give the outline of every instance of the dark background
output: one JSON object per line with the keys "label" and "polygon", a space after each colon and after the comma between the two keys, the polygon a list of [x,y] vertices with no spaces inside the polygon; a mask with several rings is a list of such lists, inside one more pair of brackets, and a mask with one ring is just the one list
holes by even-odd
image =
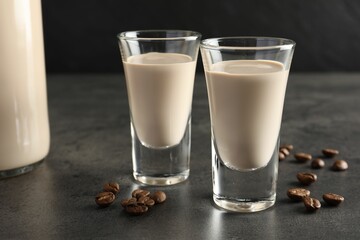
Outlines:
{"label": "dark background", "polygon": [[356,0],[219,0],[158,0],[43,0],[43,17],[47,73],[68,73],[97,72],[101,73],[122,72],[122,67],[116,37],[117,33],[130,30],[151,29],[184,29],[197,31],[203,34],[203,38],[240,35],[245,36],[270,36],[294,39],[297,43],[291,71],[360,71],[360,1]]}

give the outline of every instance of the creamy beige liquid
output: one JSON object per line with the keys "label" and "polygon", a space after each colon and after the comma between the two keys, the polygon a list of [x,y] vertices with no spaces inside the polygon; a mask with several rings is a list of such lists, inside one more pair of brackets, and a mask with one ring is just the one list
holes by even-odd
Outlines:
{"label": "creamy beige liquid", "polygon": [[0,170],[7,170],[24,166],[31,164],[43,159],[47,155],[49,148],[49,132],[46,91],[44,58],[41,9],[41,4],[40,0],[0,0],[0,117]]}
{"label": "creamy beige liquid", "polygon": [[277,142],[280,129],[284,99],[288,75],[288,70],[284,70],[284,66],[280,63],[274,61],[260,60],[236,60],[216,63],[206,72],[206,76],[209,96],[212,127],[218,153],[224,164],[231,168],[239,170],[249,170],[259,168],[267,165],[272,155]]}
{"label": "creamy beige liquid", "polygon": [[181,54],[169,53],[156,53],[155,52],[130,57],[124,63],[130,108],[133,123],[137,134],[141,142],[148,147],[157,148],[162,148],[172,146],[178,144],[181,140],[184,134],[190,115],[191,109],[196,62],[189,56]]}

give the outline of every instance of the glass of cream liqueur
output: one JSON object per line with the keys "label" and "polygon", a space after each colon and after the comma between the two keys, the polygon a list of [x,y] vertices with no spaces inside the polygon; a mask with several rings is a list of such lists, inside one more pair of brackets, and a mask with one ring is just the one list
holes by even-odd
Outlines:
{"label": "glass of cream liqueur", "polygon": [[206,79],[210,111],[212,140],[213,201],[220,207],[227,210],[239,212],[254,212],[266,209],[274,205],[276,196],[276,187],[278,167],[279,136],[285,95],[288,77],[295,44],[292,40],[278,38],[258,37],[228,37],[202,40],[200,48],[202,55]]}
{"label": "glass of cream liqueur", "polygon": [[189,175],[191,136],[191,110],[196,64],[201,36],[198,32],[175,30],[148,30],[144,31],[133,31],[120,33],[118,37],[125,74],[130,113],[132,144],[133,177],[141,183],[152,185],[172,185],[186,180]]}

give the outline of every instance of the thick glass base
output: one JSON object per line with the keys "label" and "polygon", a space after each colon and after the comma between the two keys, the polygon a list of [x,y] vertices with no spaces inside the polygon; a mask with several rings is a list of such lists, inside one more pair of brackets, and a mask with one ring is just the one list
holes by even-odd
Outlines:
{"label": "thick glass base", "polygon": [[272,155],[269,160],[266,166],[255,169],[252,169],[248,171],[238,170],[227,167],[222,160],[217,154],[215,142],[213,140],[212,153],[212,163],[213,185],[213,198],[215,203],[220,207],[227,210],[239,212],[254,212],[263,210],[270,207],[275,204],[276,189],[276,185],[278,173],[278,154],[279,140],[277,142]]}
{"label": "thick glass base", "polygon": [[44,160],[45,159],[43,159],[39,161],[29,165],[13,169],[5,170],[0,171],[0,179],[17,176],[23,174],[27,173],[33,170],[41,164]]}
{"label": "thick glass base", "polygon": [[191,122],[189,118],[184,135],[179,144],[165,148],[157,149],[149,147],[143,144],[138,137],[135,128],[131,122],[132,146],[133,174],[135,180],[148,185],[173,185],[185,181],[189,176],[190,154],[191,138],[190,140],[191,132]]}
{"label": "thick glass base", "polygon": [[179,174],[168,176],[145,176],[134,172],[133,175],[135,179],[136,180],[144,184],[151,185],[163,186],[176,184],[185,181],[189,176],[189,170],[188,170]]}
{"label": "thick glass base", "polygon": [[214,194],[213,199],[217,206],[229,211],[240,212],[245,212],[243,213],[250,212],[255,212],[264,210],[274,205],[275,203],[275,195],[271,198],[268,200],[251,201],[241,200],[227,199],[219,197]]}

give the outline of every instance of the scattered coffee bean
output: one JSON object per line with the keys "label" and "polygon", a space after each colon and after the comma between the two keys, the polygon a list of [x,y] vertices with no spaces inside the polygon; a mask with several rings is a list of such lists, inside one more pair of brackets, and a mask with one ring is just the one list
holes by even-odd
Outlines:
{"label": "scattered coffee bean", "polygon": [[294,147],[292,146],[294,145],[288,144],[283,144],[285,145],[281,145],[280,150],[281,148],[285,148],[289,151],[292,151]]}
{"label": "scattered coffee bean", "polygon": [[323,195],[323,198],[326,203],[332,206],[336,206],[343,202],[344,201],[344,197],[340,195],[332,193],[327,193]]}
{"label": "scattered coffee bean", "polygon": [[326,157],[333,157],[339,154],[339,151],[335,149],[326,148],[328,149],[323,149],[322,152]]}
{"label": "scattered coffee bean", "polygon": [[[161,191],[157,191],[150,196],[151,193],[149,191],[142,189],[135,189],[131,194],[132,197],[121,200],[120,204],[124,208],[126,212],[132,215],[141,215],[145,213],[154,205],[159,203],[163,203],[166,199],[166,194]],[[95,201],[98,205],[102,207],[106,207],[113,203],[116,199],[116,195],[114,195],[120,191],[120,185],[115,182],[108,182],[103,187],[104,191],[96,195]]]}
{"label": "scattered coffee bean", "polygon": [[155,201],[152,199],[150,198],[146,201],[145,202],[146,206],[151,207],[155,205]]}
{"label": "scattered coffee bean", "polygon": [[137,189],[132,192],[132,196],[136,198],[139,198],[143,196],[149,196],[150,194],[150,192],[146,190],[141,189]]}
{"label": "scattered coffee bean", "polygon": [[96,195],[98,196],[95,197],[95,201],[98,205],[102,207],[106,207],[113,203],[113,202],[115,199],[115,195],[111,192],[102,192]]}
{"label": "scattered coffee bean", "polygon": [[286,157],[284,153],[280,152],[279,153],[279,160],[282,161],[286,159]]}
{"label": "scattered coffee bean", "polygon": [[308,197],[308,196],[303,198],[303,202],[305,206],[308,211],[313,212],[319,209],[320,207],[321,209],[321,205],[320,201],[314,198]]}
{"label": "scattered coffee bean", "polygon": [[144,190],[140,193],[140,197],[143,196],[149,196],[150,194],[150,192],[146,190]]}
{"label": "scattered coffee bean", "polygon": [[285,160],[287,156],[289,156],[292,149],[293,149],[293,145],[287,144],[283,145],[281,145],[279,149],[279,159],[280,161]]}
{"label": "scattered coffee bean", "polygon": [[331,168],[334,171],[344,171],[348,169],[348,163],[344,160],[338,160],[334,161],[334,162]]}
{"label": "scattered coffee bean", "polygon": [[135,198],[127,198],[129,199],[125,199],[121,200],[121,204],[124,208],[125,207],[129,205],[136,205],[137,203],[137,199]]}
{"label": "scattered coffee bean", "polygon": [[310,196],[310,191],[306,189],[302,188],[292,188],[287,190],[287,196],[291,199],[296,201],[300,201],[305,197]]}
{"label": "scattered coffee bean", "polygon": [[165,193],[161,191],[158,191],[151,195],[149,191],[141,189],[137,189],[132,192],[132,198],[124,199],[121,201],[121,205],[122,205],[127,213],[134,215],[141,215],[148,211],[151,207],[158,203],[161,203],[165,201],[166,197]]}
{"label": "scattered coffee bean", "polygon": [[155,205],[155,201],[152,199],[148,197],[145,197],[145,199],[139,200],[137,201],[136,205],[144,205],[148,207],[153,207],[151,206]]}
{"label": "scattered coffee bean", "polygon": [[166,194],[164,192],[160,191],[155,191],[157,192],[153,192],[155,193],[151,195],[151,197],[155,202],[156,204],[163,203],[166,199]]}
{"label": "scattered coffee bean", "polygon": [[295,154],[294,155],[295,159],[299,161],[300,162],[304,162],[308,161],[312,159],[312,156],[310,154],[304,153],[297,153]]}
{"label": "scattered coffee bean", "polygon": [[290,153],[288,149],[286,148],[280,148],[280,150],[278,150],[286,156],[288,156]]}
{"label": "scattered coffee bean", "polygon": [[140,196],[142,197],[138,198],[137,202],[139,203],[146,204],[144,203],[150,199],[150,197],[146,196]]}
{"label": "scattered coffee bean", "polygon": [[325,165],[324,159],[323,161],[321,158],[318,158],[314,159],[311,163],[311,167],[314,169],[319,169],[324,167]]}
{"label": "scattered coffee bean", "polygon": [[127,206],[130,199],[129,197],[129,199],[125,199],[121,200],[120,205],[121,203],[121,206],[125,208]]}
{"label": "scattered coffee bean", "polygon": [[299,181],[300,182],[305,185],[309,185],[313,183],[317,180],[317,175],[313,173],[303,172],[297,174],[297,178]]}
{"label": "scattered coffee bean", "polygon": [[[321,204],[319,200],[314,198],[310,197],[310,191],[306,189],[302,188],[292,188],[287,190],[287,196],[291,199],[297,201],[303,201],[303,202],[308,212],[313,212],[321,208]],[[340,195],[332,193],[327,193],[322,196],[324,200],[328,205],[333,206],[337,206],[344,201],[344,197]],[[317,175],[313,173],[307,172],[301,172],[297,174],[297,178],[301,183],[305,185],[309,185],[317,181]],[[330,168],[334,171],[344,171],[348,169],[348,163],[344,160],[335,160]],[[298,162],[306,162],[312,159],[312,155],[307,153],[300,152],[293,155]],[[279,148],[279,161],[284,160],[293,148],[293,146],[287,148],[285,144]],[[321,158],[315,158],[311,163],[311,168],[315,169],[319,169],[325,167],[325,161]],[[339,150],[328,148],[322,150],[324,157],[332,158],[339,154]]]}
{"label": "scattered coffee bean", "polygon": [[118,183],[114,182],[110,183],[106,183],[103,187],[104,191],[108,192],[112,192],[112,193],[116,194],[120,191],[120,187]]}
{"label": "scattered coffee bean", "polygon": [[144,205],[127,205],[125,208],[126,212],[132,215],[141,215],[147,212],[148,211],[148,207]]}
{"label": "scattered coffee bean", "polygon": [[144,190],[140,189],[136,189],[132,192],[131,196],[132,194],[132,197],[136,197],[138,193],[142,192]]}
{"label": "scattered coffee bean", "polygon": [[137,203],[137,199],[135,198],[130,198],[127,204],[128,205],[136,205]]}

